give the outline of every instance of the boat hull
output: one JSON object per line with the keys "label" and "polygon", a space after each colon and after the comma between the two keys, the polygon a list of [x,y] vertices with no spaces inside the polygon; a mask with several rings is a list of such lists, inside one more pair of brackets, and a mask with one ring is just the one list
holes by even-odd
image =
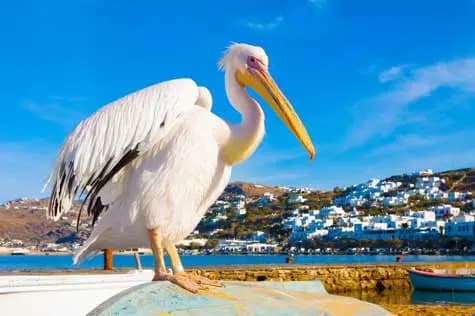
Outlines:
{"label": "boat hull", "polygon": [[475,291],[475,275],[460,275],[440,274],[429,272],[413,270],[408,271],[411,283],[414,289],[419,290],[442,291],[451,291],[470,292]]}

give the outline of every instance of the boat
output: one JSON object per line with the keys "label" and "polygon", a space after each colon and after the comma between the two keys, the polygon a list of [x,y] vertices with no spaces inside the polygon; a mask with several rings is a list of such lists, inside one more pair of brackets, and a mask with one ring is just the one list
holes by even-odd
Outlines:
{"label": "boat", "polygon": [[416,290],[445,291],[475,292],[475,274],[455,274],[439,273],[412,268],[408,270],[409,276],[412,286]]}
{"label": "boat", "polygon": [[11,251],[11,255],[14,256],[16,256],[25,255],[29,253],[29,250],[27,249],[20,248],[16,248]]}

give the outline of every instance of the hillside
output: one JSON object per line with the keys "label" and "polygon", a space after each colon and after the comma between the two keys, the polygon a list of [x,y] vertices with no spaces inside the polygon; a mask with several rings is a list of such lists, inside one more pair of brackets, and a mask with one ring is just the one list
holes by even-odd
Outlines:
{"label": "hillside", "polygon": [[[86,238],[89,231],[88,229],[82,229],[80,233],[76,235],[76,230],[73,224],[77,215],[76,208],[66,215],[60,220],[56,222],[46,219],[46,213],[47,199],[20,199],[11,201],[0,207],[0,239],[17,239],[22,240],[28,244],[44,244],[56,242],[71,242],[80,241]],[[82,219],[81,223],[86,223],[88,219]]]}
{"label": "hillside", "polygon": [[450,181],[450,185],[449,190],[452,191],[461,191],[459,192],[468,191],[475,192],[475,168],[465,168],[467,169],[452,170],[438,173],[439,176],[446,179],[446,181]]}
{"label": "hillside", "polygon": [[247,197],[251,197],[262,196],[266,192],[273,193],[276,197],[280,196],[284,193],[283,189],[276,187],[269,186],[257,184],[248,183],[244,182],[236,182],[229,184],[225,190],[226,193],[235,194],[242,194]]}
{"label": "hillside", "polygon": [[[71,213],[64,216],[57,222],[47,220],[45,216],[47,201],[43,199],[19,199],[0,206],[0,239],[21,239],[28,245],[44,245],[50,242],[80,242],[86,238],[91,229],[91,221],[83,215],[80,232],[76,235],[77,204]],[[257,230],[261,230],[273,235],[278,234],[285,235],[280,224],[283,218],[289,214],[289,207],[285,202],[288,196],[283,188],[240,182],[236,182],[228,185],[223,195],[229,197],[228,201],[233,201],[236,195],[245,195],[247,199],[247,204],[248,213],[243,217],[236,216],[231,209],[224,213],[229,218],[220,223],[217,228],[223,228],[222,236],[230,237],[240,237]],[[475,168],[451,170],[433,174],[445,179],[444,191],[472,191],[475,195]],[[346,192],[338,188],[334,190],[325,192],[314,191],[310,193],[305,193],[306,205],[311,209],[319,209],[325,206],[331,205],[334,198],[340,196]],[[403,182],[403,187],[415,182],[416,175],[405,175],[390,176],[387,180]],[[273,193],[277,199],[263,208],[258,205],[259,198],[266,192]],[[428,201],[418,201],[419,204],[411,204],[410,208],[423,209]],[[210,218],[216,214],[210,214],[205,215]]]}
{"label": "hillside", "polygon": [[[437,176],[445,180],[445,189],[448,191],[453,191],[466,192],[470,191],[475,193],[475,168],[465,168],[463,169],[451,170],[439,172],[434,173],[434,176]],[[400,181],[404,184],[415,183],[417,176],[406,174],[401,175],[396,175],[389,177],[384,180],[395,181]]]}
{"label": "hillside", "polygon": [[[5,203],[9,205],[0,206],[0,239],[17,239],[25,241],[28,244],[45,244],[49,242],[79,242],[87,237],[91,227],[90,228],[89,222],[84,213],[81,220],[82,226],[78,235],[74,223],[77,216],[77,205],[71,212],[67,214],[58,222],[47,220],[45,215],[47,204],[47,199],[19,199]],[[283,190],[275,187],[241,182],[237,182],[229,184],[225,191],[225,194],[234,195],[242,194],[249,197],[260,196],[266,192],[274,193],[275,197],[284,194]]]}
{"label": "hillside", "polygon": [[46,220],[43,215],[44,215],[42,210],[21,209],[10,209],[0,208],[1,217],[0,226],[0,238],[17,239],[23,240],[33,238],[31,239],[45,238],[49,233],[61,228],[60,225],[56,226],[55,223]]}

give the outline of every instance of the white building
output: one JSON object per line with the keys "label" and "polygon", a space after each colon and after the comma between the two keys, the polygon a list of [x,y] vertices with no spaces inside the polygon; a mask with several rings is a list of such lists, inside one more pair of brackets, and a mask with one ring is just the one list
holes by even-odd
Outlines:
{"label": "white building", "polygon": [[384,197],[382,201],[383,202],[383,206],[387,208],[387,207],[402,206],[407,204],[408,200],[407,198],[398,196],[395,196],[391,197]]}
{"label": "white building", "polygon": [[[372,201],[380,200],[383,193],[385,193],[397,190],[402,184],[401,182],[383,181],[376,179],[372,179],[367,182],[358,185],[353,187],[352,191],[347,194],[346,196],[342,196],[334,199],[334,204],[338,206],[351,206],[356,207],[365,205]],[[393,201],[388,203],[394,203]]]}
{"label": "white building", "polygon": [[246,250],[251,253],[263,253],[274,252],[274,251],[277,246],[277,244],[259,243],[252,243],[246,245]]}
{"label": "white building", "polygon": [[432,176],[424,176],[422,177],[418,177],[416,180],[416,188],[419,189],[424,189],[439,188],[441,184],[441,180],[440,177]]}
{"label": "white building", "polygon": [[222,211],[227,209],[231,206],[229,202],[227,201],[222,200],[218,200],[214,203],[213,207],[217,208]]}
{"label": "white building", "polygon": [[440,218],[456,216],[460,214],[460,208],[454,207],[453,206],[448,204],[443,204],[445,205],[440,205],[432,207],[431,209],[435,214],[436,218]]}
{"label": "white building", "polygon": [[290,204],[303,203],[308,200],[304,198],[299,194],[290,194],[287,201]]}
{"label": "white building", "polygon": [[200,238],[196,238],[194,239],[185,239],[178,243],[177,245],[188,247],[192,246],[192,245],[196,246],[203,247],[205,246],[208,240],[209,239]]}
{"label": "white building", "polygon": [[274,202],[276,199],[273,193],[267,192],[265,192],[257,201],[257,205],[261,207],[263,207],[269,204],[270,203]]}
{"label": "white building", "polygon": [[465,192],[449,192],[448,195],[448,202],[451,203],[458,201],[464,201],[467,197],[467,193]]}
{"label": "white building", "polygon": [[265,233],[266,232],[260,231],[256,231],[252,233],[247,239],[251,241],[256,241],[262,243],[266,242],[267,241],[267,237]]}
{"label": "white building", "polygon": [[329,218],[344,217],[346,216],[346,212],[341,207],[335,206],[331,205],[333,206],[325,207],[321,208],[318,213],[318,216],[321,218]]}
{"label": "white building", "polygon": [[217,214],[213,219],[210,220],[214,223],[215,223],[222,220],[227,220],[228,217],[225,215],[221,214]]}
{"label": "white building", "polygon": [[414,173],[414,175],[419,176],[432,176],[433,174],[433,170],[431,169],[424,169],[426,170],[422,170]]}
{"label": "white building", "polygon": [[245,215],[247,213],[245,200],[239,199],[231,202],[231,207],[234,212],[239,216]]}
{"label": "white building", "polygon": [[422,219],[426,221],[431,221],[435,222],[436,220],[436,215],[434,211],[414,211],[408,210],[410,211],[406,211],[404,215],[410,217],[418,218]]}
{"label": "white building", "polygon": [[248,242],[241,240],[231,239],[233,240],[219,240],[218,243],[217,248],[222,251],[231,252],[239,252],[246,248],[246,246]]}

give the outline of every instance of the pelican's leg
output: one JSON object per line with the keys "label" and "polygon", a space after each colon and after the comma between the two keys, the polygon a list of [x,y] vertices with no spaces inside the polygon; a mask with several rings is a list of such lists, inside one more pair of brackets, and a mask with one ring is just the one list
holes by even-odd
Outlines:
{"label": "pelican's leg", "polygon": [[157,229],[149,229],[149,236],[152,250],[154,257],[154,269],[155,273],[153,281],[160,281],[169,280],[169,275],[166,268],[164,258],[164,254],[162,244],[162,240],[160,235]]}
{"label": "pelican's leg", "polygon": [[175,245],[173,245],[166,248],[168,254],[170,258],[171,265],[173,273],[173,276],[179,280],[190,280],[197,284],[202,288],[206,288],[206,286],[222,287],[223,285],[218,282],[196,274],[185,272],[176,248]]}
{"label": "pelican's leg", "polygon": [[166,268],[164,260],[164,254],[162,244],[162,239],[157,229],[150,229],[149,234],[151,243],[151,247],[154,255],[155,263],[155,275],[152,281],[169,281],[193,293],[195,293],[203,287],[198,284],[191,279],[182,277],[180,274],[176,275],[172,275],[168,274]]}

